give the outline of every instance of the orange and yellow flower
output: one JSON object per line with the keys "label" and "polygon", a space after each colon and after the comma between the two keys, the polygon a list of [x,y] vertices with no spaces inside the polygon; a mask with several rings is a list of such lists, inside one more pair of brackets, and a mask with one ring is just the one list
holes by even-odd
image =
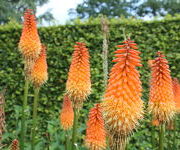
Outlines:
{"label": "orange and yellow flower", "polygon": [[90,110],[89,115],[89,119],[87,123],[86,135],[85,140],[85,145],[86,145],[88,149],[93,150],[104,150],[106,147],[106,134],[104,122],[102,115],[101,109],[99,104],[96,104],[95,107]]}
{"label": "orange and yellow flower", "polygon": [[16,139],[15,138],[12,142],[11,146],[11,150],[19,150],[19,141]]}
{"label": "orange and yellow flower", "polygon": [[143,102],[141,99],[141,95],[142,90],[139,72],[135,68],[141,66],[140,58],[139,56],[140,52],[136,50],[137,48],[136,44],[129,39],[123,42],[123,45],[118,45],[119,49],[115,52],[117,58],[112,61],[116,63],[111,70],[107,88],[102,102],[102,106],[103,114],[106,126],[109,133],[112,137],[111,147],[115,149],[124,149],[127,137],[131,134],[138,124],[138,120],[143,119]]}
{"label": "orange and yellow flower", "polygon": [[173,90],[172,85],[172,80],[170,74],[169,66],[168,65],[168,61],[164,58],[166,57],[159,52],[158,53],[159,56],[154,60],[152,65],[151,68],[151,76],[150,91],[149,110],[152,113],[153,119],[158,121],[160,125],[161,124],[167,122],[169,122],[173,117],[175,113],[175,106]]}
{"label": "orange and yellow flower", "polygon": [[74,47],[74,51],[70,68],[68,75],[68,79],[66,85],[66,89],[67,93],[70,97],[73,102],[74,106],[74,108],[79,108],[82,106],[83,102],[90,93],[91,91],[91,86],[90,73],[89,54],[88,49],[87,49],[85,44],[84,43],[76,42],[76,44]]}
{"label": "orange and yellow flower", "polygon": [[175,103],[177,112],[180,113],[180,84],[177,78],[174,78],[173,81],[173,88]]}
{"label": "orange and yellow flower", "polygon": [[33,10],[28,9],[25,11],[24,18],[24,22],[22,31],[22,35],[21,35],[19,44],[19,48],[24,57],[29,60],[33,60],[37,58],[40,53],[41,49],[41,44],[37,29],[36,23],[35,16],[32,11]]}
{"label": "orange and yellow flower", "polygon": [[46,47],[43,45],[42,44],[41,52],[39,56],[35,61],[30,71],[30,73],[29,77],[33,84],[37,87],[39,87],[47,81],[48,77],[47,67],[46,56]]}
{"label": "orange and yellow flower", "polygon": [[70,99],[66,94],[64,97],[64,99],[62,109],[62,110],[59,117],[60,121],[60,125],[61,124],[63,129],[66,130],[71,129],[73,125],[74,115],[74,113],[71,100]]}

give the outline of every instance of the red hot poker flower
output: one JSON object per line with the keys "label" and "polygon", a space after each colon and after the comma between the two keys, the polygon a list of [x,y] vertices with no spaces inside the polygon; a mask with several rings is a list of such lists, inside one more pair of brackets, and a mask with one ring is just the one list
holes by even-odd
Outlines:
{"label": "red hot poker flower", "polygon": [[41,44],[37,29],[36,23],[35,16],[32,11],[33,10],[27,9],[25,12],[24,17],[24,21],[22,33],[19,44],[19,48],[24,57],[27,59],[33,60],[37,58],[40,53],[41,49]]}
{"label": "red hot poker flower", "polygon": [[180,113],[180,84],[177,78],[174,78],[173,81],[173,88],[174,96],[176,107],[177,112]]}
{"label": "red hot poker flower", "polygon": [[74,116],[74,112],[72,107],[72,103],[70,99],[66,94],[64,97],[64,99],[62,109],[62,110],[59,117],[60,121],[60,125],[61,124],[63,129],[66,130],[71,129],[73,125]]}
{"label": "red hot poker flower", "polygon": [[89,148],[91,150],[104,150],[106,147],[106,133],[105,129],[104,122],[102,115],[101,109],[99,104],[96,104],[95,107],[90,110],[89,115],[89,119],[87,123],[86,135],[85,139],[85,143],[88,149]]}
{"label": "red hot poker flower", "polygon": [[19,150],[19,141],[16,139],[15,139],[12,141],[11,148],[10,150]]}
{"label": "red hot poker flower", "polygon": [[112,135],[111,146],[115,149],[124,149],[127,138],[136,127],[138,124],[138,120],[142,119],[143,111],[143,103],[141,99],[141,92],[142,90],[139,72],[137,71],[136,67],[141,66],[139,54],[141,53],[135,49],[137,49],[137,47],[133,40],[132,42],[130,39],[123,41],[123,45],[118,45],[119,49],[115,52],[115,57],[117,58],[112,61],[116,63],[111,70],[107,88],[102,102],[102,106],[103,114],[105,122],[109,135]]}
{"label": "red hot poker flower", "polygon": [[151,68],[151,77],[150,92],[149,109],[153,116],[153,119],[158,121],[160,125],[161,124],[170,121],[174,115],[175,111],[174,94],[173,96],[172,80],[170,74],[169,66],[168,65],[168,61],[163,57],[166,57],[159,52],[158,53],[158,57],[154,60],[152,65]]}
{"label": "red hot poker flower", "polygon": [[43,44],[42,47],[41,52],[39,56],[35,61],[30,71],[30,73],[29,77],[33,84],[37,87],[39,87],[46,82],[48,78],[48,74],[47,69],[48,68],[46,60],[46,48]]}
{"label": "red hot poker flower", "polygon": [[90,93],[91,91],[91,86],[90,73],[89,54],[88,49],[87,49],[85,44],[84,43],[76,42],[77,45],[74,46],[74,50],[71,64],[70,69],[68,75],[68,79],[66,85],[66,89],[67,93],[70,97],[73,102],[74,106],[74,108],[81,108],[83,102]]}

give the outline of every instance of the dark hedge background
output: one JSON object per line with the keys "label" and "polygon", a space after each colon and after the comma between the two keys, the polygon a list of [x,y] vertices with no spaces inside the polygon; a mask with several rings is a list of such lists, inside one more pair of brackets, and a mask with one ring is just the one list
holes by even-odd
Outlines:
{"label": "dark hedge background", "polygon": [[[76,41],[82,41],[87,43],[90,53],[92,88],[92,94],[84,104],[84,107],[81,114],[79,132],[82,133],[80,138],[83,139],[85,131],[85,124],[88,112],[91,107],[100,100],[104,90],[103,81],[102,58],[102,40],[101,24],[83,24],[81,25],[69,25],[61,26],[43,27],[39,28],[39,32],[42,42],[47,46],[48,52],[48,65],[49,79],[47,83],[42,87],[40,97],[40,102],[38,110],[39,115],[38,136],[38,144],[41,150],[44,145],[49,146],[53,150],[63,149],[64,135],[59,127],[58,117],[61,106],[63,94],[65,90],[65,84],[73,50],[73,46]],[[171,19],[151,22],[128,21],[120,23],[110,23],[109,50],[109,67],[112,67],[113,52],[118,48],[114,47],[122,42],[123,38],[123,30],[125,27],[126,34],[131,34],[131,39],[137,43],[141,54],[143,67],[139,68],[141,74],[141,79],[143,83],[143,99],[146,103],[148,100],[148,87],[150,72],[147,63],[148,60],[154,58],[158,50],[163,51],[169,62],[173,77],[177,77],[180,79],[180,28],[180,18]],[[20,126],[19,120],[22,100],[24,80],[22,59],[17,47],[20,38],[21,30],[21,26],[13,27],[13,25],[7,25],[3,26],[0,26],[0,88],[7,86],[6,101],[6,105],[5,109],[6,113],[6,124],[7,131],[4,138],[7,143],[13,139],[18,137]],[[146,114],[145,118],[142,122],[140,127],[131,140],[129,145],[129,149],[136,150],[152,149],[151,144],[151,131],[150,116]],[[28,104],[32,105],[33,92],[31,87]],[[170,139],[173,131],[166,134],[169,138],[166,143],[170,145],[171,141]],[[180,147],[180,135],[177,133],[177,140],[179,144],[176,148]],[[30,135],[30,123],[28,123],[28,132]],[[31,114],[27,113],[27,117]],[[78,142],[82,143],[82,140]]]}

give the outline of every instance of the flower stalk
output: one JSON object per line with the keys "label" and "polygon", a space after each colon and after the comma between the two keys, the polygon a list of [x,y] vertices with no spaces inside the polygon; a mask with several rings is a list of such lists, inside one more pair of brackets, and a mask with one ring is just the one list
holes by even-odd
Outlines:
{"label": "flower stalk", "polygon": [[151,132],[151,138],[152,148],[154,149],[156,144],[155,143],[156,139],[155,138],[155,131],[154,127],[152,127]]}
{"label": "flower stalk", "polygon": [[177,145],[176,140],[176,115],[174,118],[174,127],[173,134],[174,132],[173,137],[173,149],[176,149],[176,143]]}
{"label": "flower stalk", "polygon": [[75,148],[76,141],[77,137],[76,139],[77,135],[77,129],[78,123],[79,111],[74,109],[74,119],[73,128],[72,137],[72,141],[71,150],[74,150]]}
{"label": "flower stalk", "polygon": [[37,110],[38,106],[39,92],[40,88],[38,87],[37,86],[34,90],[34,97],[33,112],[33,122],[32,129],[31,144],[31,150],[35,150],[35,136],[37,121]]}
{"label": "flower stalk", "polygon": [[163,150],[164,148],[164,143],[165,129],[165,124],[161,124],[159,127],[159,150]]}
{"label": "flower stalk", "polygon": [[102,48],[103,46],[102,54],[103,60],[103,64],[104,80],[104,87],[108,86],[107,85],[108,75],[108,48],[109,30],[108,21],[106,17],[104,15],[101,19],[101,23],[103,36],[103,43]]}
{"label": "flower stalk", "polygon": [[26,111],[27,107],[28,93],[29,85],[29,81],[26,77],[25,81],[24,90],[23,102],[22,113],[21,129],[21,136],[20,149],[23,150],[24,150],[25,137],[26,131]]}

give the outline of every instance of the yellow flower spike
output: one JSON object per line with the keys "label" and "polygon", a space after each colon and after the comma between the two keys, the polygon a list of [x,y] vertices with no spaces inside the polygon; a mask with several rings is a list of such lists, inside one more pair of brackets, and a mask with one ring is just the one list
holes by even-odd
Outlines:
{"label": "yellow flower spike", "polygon": [[96,104],[95,107],[92,108],[89,113],[89,118],[87,124],[86,135],[85,140],[85,144],[89,150],[104,150],[106,147],[106,134],[104,122],[102,115],[101,109],[99,104]]}
{"label": "yellow flower spike", "polygon": [[159,122],[159,124],[162,124],[170,121],[173,117],[175,113],[175,106],[173,90],[172,84],[172,80],[170,74],[169,66],[168,65],[168,61],[164,58],[165,56],[160,53],[162,52],[158,52],[158,54],[159,56],[154,60],[152,65],[151,68],[151,74],[150,93],[149,106],[149,110],[152,114],[153,118]]}
{"label": "yellow flower spike", "polygon": [[116,150],[121,150],[125,149],[126,142],[129,136],[136,127],[138,125],[138,121],[143,118],[143,102],[141,99],[141,92],[142,90],[139,72],[137,71],[136,67],[141,66],[139,54],[141,53],[135,49],[137,49],[135,42],[128,39],[123,42],[123,45],[118,45],[119,49],[115,52],[117,58],[112,61],[116,63],[111,70],[107,88],[102,102],[102,106],[103,114],[105,122],[109,135],[111,135],[110,144],[111,149]]}
{"label": "yellow flower spike", "polygon": [[48,80],[48,75],[47,68],[48,68],[46,60],[46,47],[43,45],[42,44],[41,52],[39,56],[35,61],[30,71],[30,73],[29,77],[32,82],[35,86],[35,87],[39,87],[43,84]]}
{"label": "yellow flower spike", "polygon": [[63,129],[66,130],[68,130],[72,128],[74,119],[74,113],[71,100],[69,98],[66,94],[64,97],[63,103],[62,110],[59,117],[60,121],[60,125],[61,124]]}
{"label": "yellow flower spike", "polygon": [[74,46],[74,50],[71,63],[70,68],[68,75],[68,79],[66,85],[66,91],[73,103],[74,107],[75,108],[80,109],[82,106],[83,102],[87,97],[90,94],[91,90],[90,70],[89,58],[89,54],[88,49],[87,49],[85,44],[84,43],[76,42],[76,45]]}

